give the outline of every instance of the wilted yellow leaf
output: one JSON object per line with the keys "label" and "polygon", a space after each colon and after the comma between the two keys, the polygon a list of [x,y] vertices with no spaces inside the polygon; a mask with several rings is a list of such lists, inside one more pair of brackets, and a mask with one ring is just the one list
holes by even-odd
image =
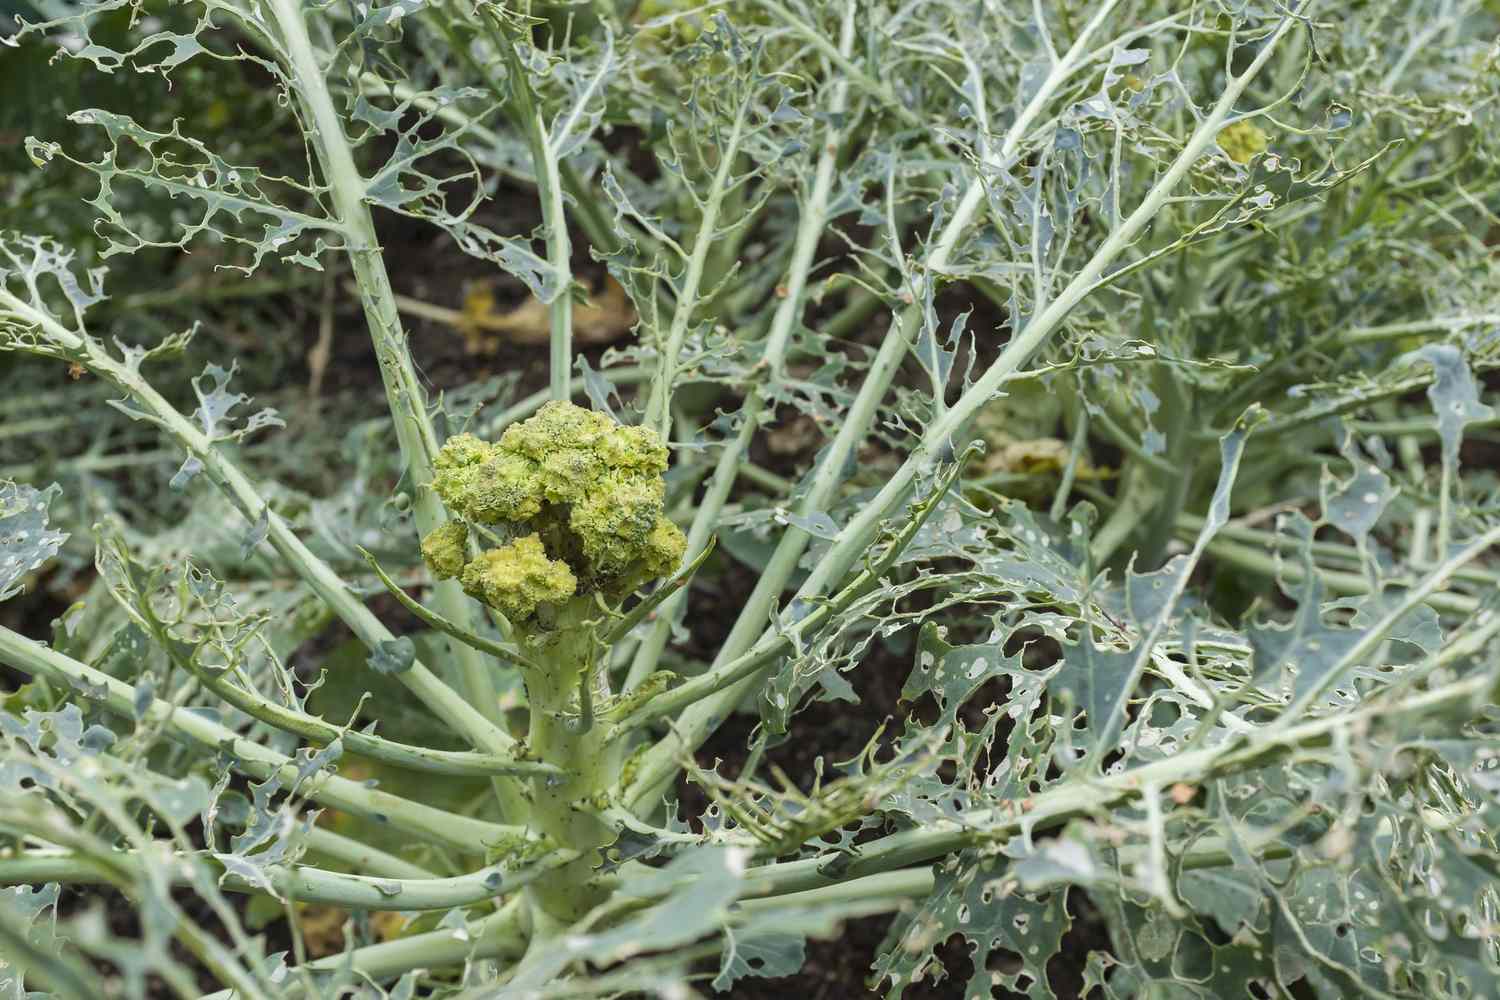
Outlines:
{"label": "wilted yellow leaf", "polygon": [[[1056,438],[1040,438],[1024,441],[992,441],[993,450],[982,460],[985,472],[999,472],[1032,475],[1062,470],[1069,460],[1069,450],[1066,443]],[[1114,471],[1093,466],[1086,457],[1079,457],[1074,473],[1077,480],[1105,479],[1113,477]]]}
{"label": "wilted yellow leaf", "polygon": [[[547,343],[550,337],[550,308],[532,297],[509,311],[497,311],[493,286],[488,282],[477,282],[466,293],[456,326],[465,338],[469,354],[489,353],[501,342],[534,346]],[[575,342],[586,345],[608,343],[620,338],[632,328],[636,320],[636,314],[622,287],[612,278],[606,277],[603,288],[592,295],[589,302],[575,305],[573,311],[573,329]]]}

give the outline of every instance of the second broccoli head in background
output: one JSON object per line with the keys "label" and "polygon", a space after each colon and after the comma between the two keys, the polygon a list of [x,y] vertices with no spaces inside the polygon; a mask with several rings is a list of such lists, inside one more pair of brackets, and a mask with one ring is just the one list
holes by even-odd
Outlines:
{"label": "second broccoli head in background", "polygon": [[[539,606],[597,593],[617,602],[642,585],[676,570],[686,548],[685,537],[663,513],[668,452],[652,429],[617,424],[607,416],[563,401],[553,401],[528,420],[509,427],[496,443],[466,433],[447,440],[436,459],[433,488],[448,508],[460,517],[430,533],[422,542],[423,559],[439,578],[458,578],[467,592],[520,624],[534,617]],[[469,558],[470,524],[508,528],[509,541]]]}

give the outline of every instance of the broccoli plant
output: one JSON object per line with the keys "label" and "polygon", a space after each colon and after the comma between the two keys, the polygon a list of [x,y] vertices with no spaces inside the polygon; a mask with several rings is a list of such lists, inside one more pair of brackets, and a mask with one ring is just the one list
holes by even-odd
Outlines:
{"label": "broccoli plant", "polygon": [[[103,105],[27,122],[24,230],[0,234],[0,378],[47,402],[40,425],[0,398],[0,439],[60,432],[0,479],[0,996],[436,998],[777,995],[820,978],[824,996],[1481,998],[1500,988],[1495,698],[1500,697],[1499,361],[1500,12],[1491,0],[1218,0],[591,2],[192,0],[39,1],[0,30],[2,50],[60,64]],[[316,376],[370,377],[349,418],[282,393],[254,410],[239,361],[305,354]],[[309,314],[116,286],[108,261],[134,282],[191,254],[268,302],[324,296]],[[431,360],[489,331],[531,330],[500,380]],[[226,316],[239,317],[241,353],[174,380],[172,363]],[[244,89],[232,111],[275,116],[240,140],[200,81]],[[426,281],[461,273],[478,287],[456,308]]]}

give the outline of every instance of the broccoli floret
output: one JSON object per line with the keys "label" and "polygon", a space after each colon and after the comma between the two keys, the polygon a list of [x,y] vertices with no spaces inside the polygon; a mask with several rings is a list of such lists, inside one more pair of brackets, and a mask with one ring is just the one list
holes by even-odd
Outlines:
{"label": "broccoli floret", "polygon": [[[599,592],[616,599],[648,581],[671,572],[680,563],[686,544],[683,534],[664,514],[665,487],[662,477],[668,466],[668,451],[650,428],[620,426],[607,416],[559,400],[544,405],[534,416],[507,429],[498,442],[489,444],[465,433],[447,441],[437,459],[434,489],[449,508],[474,523],[509,525],[516,533],[530,531],[538,555],[569,570],[573,594]],[[470,583],[472,563],[463,572],[464,586],[493,606],[502,608],[500,594],[491,586]],[[511,601],[516,608],[527,607],[525,618],[540,600]],[[475,570],[474,580],[493,575]]]}
{"label": "broccoli floret", "polygon": [[447,440],[434,461],[434,466],[438,474],[470,466],[482,464],[490,458],[493,449],[491,445],[474,435],[463,433],[452,437]]}
{"label": "broccoli floret", "polygon": [[687,539],[675,523],[663,516],[658,519],[647,538],[641,557],[642,567],[649,579],[668,575],[678,568],[686,553]]}
{"label": "broccoli floret", "polygon": [[1266,150],[1268,146],[1268,135],[1251,121],[1240,121],[1226,127],[1219,132],[1216,139],[1219,146],[1232,161],[1242,164],[1249,163],[1256,155]]}
{"label": "broccoli floret", "polygon": [[466,592],[519,622],[530,618],[540,604],[562,602],[573,596],[578,588],[576,578],[565,562],[549,558],[538,535],[533,533],[500,547],[483,552],[464,567],[460,581]]}
{"label": "broccoli floret", "polygon": [[[438,455],[433,487],[446,506],[477,522],[488,524],[529,519],[540,513],[541,501],[536,489],[537,471],[535,463],[521,456],[505,453],[468,435],[461,435],[445,445]],[[454,440],[461,442],[452,457],[447,453]],[[481,453],[474,445],[475,441],[484,448]]]}
{"label": "broccoli floret", "polygon": [[584,555],[596,575],[611,577],[618,576],[639,556],[654,527],[662,517],[664,501],[664,484],[659,476],[609,472],[598,478],[596,488],[573,502],[568,525],[581,542]]}
{"label": "broccoli floret", "polygon": [[421,542],[421,553],[424,561],[438,579],[450,579],[458,577],[463,571],[467,560],[466,546],[468,535],[468,528],[461,522],[451,521],[433,530]]}

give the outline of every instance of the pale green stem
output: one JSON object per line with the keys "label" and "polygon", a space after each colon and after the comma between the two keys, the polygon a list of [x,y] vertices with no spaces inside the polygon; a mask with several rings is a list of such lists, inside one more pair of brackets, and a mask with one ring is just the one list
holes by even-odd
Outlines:
{"label": "pale green stem", "polygon": [[[1351,420],[1348,425],[1357,435],[1436,437],[1440,435],[1439,425],[1435,417],[1416,417],[1384,420]],[[1500,414],[1467,423],[1465,427],[1466,432],[1475,430],[1500,426]],[[1495,434],[1478,434],[1475,438],[1495,440]]]}
{"label": "pale green stem", "polygon": [[1452,332],[1472,327],[1500,325],[1500,312],[1446,317],[1357,328],[1338,334],[1338,341],[1347,344],[1357,344],[1387,341],[1415,335]]}
{"label": "pale green stem", "polygon": [[[159,428],[165,431],[203,465],[203,470],[251,525],[264,513],[267,520],[267,540],[317,595],[371,650],[396,637],[351,591],[339,575],[308,548],[285,521],[269,507],[246,476],[215,447],[214,443],[197,425],[175,408],[134,370],[106,354],[97,342],[67,329],[50,316],[0,288],[0,308],[24,320],[74,359],[127,394]],[[516,741],[474,708],[419,661],[397,678],[436,714],[466,736],[475,746],[489,754],[510,755]]]}
{"label": "pale green stem", "polygon": [[659,346],[660,354],[656,375],[653,379],[642,422],[644,426],[656,429],[663,440],[670,438],[671,398],[673,384],[678,372],[679,355],[695,310],[706,263],[713,248],[721,209],[728,190],[750,108],[749,99],[740,100],[729,136],[720,152],[720,159],[704,208],[666,339]]}
{"label": "pale green stem", "polygon": [[[785,864],[772,864],[746,872],[746,891],[735,905],[736,911],[751,913],[790,907],[802,910],[830,903],[882,897],[924,898],[932,893],[936,870],[930,865],[892,870],[813,888],[788,891],[788,886],[806,882],[805,874],[784,871]],[[1194,871],[1233,866],[1238,863],[1236,854],[1219,838],[1206,838],[1176,860],[1181,869]],[[1265,859],[1282,859],[1292,856],[1292,847],[1269,838],[1250,845],[1256,856]],[[1119,850],[1122,865],[1131,866],[1143,851],[1136,845],[1126,845]]]}
{"label": "pale green stem", "polygon": [[74,416],[48,417],[10,421],[0,426],[0,439],[16,437],[46,432],[58,431],[76,424]]}
{"label": "pale green stem", "polygon": [[191,671],[203,685],[227,703],[248,715],[272,727],[324,745],[338,739],[349,752],[398,767],[430,773],[473,776],[561,774],[557,768],[544,762],[519,760],[512,756],[489,753],[438,750],[419,745],[405,744],[355,730],[342,728],[319,718],[274,702],[249,687],[236,684],[225,678],[197,668],[188,657],[174,658],[180,666]]}
{"label": "pale green stem", "polygon": [[[344,236],[379,364],[400,448],[415,491],[413,510],[418,530],[426,535],[449,520],[438,497],[428,488],[433,476],[432,462],[439,445],[426,409],[426,396],[415,370],[366,197],[367,183],[359,171],[304,22],[303,7],[295,0],[269,0],[269,8],[281,33],[297,95],[312,125],[314,146],[325,174],[336,217]],[[466,690],[469,709],[491,724],[480,749],[497,750],[494,733],[505,737],[501,744],[511,742],[500,726],[502,717],[493,666],[472,648],[448,646]],[[459,624],[476,620],[477,606],[466,597],[456,580],[437,582],[433,594],[440,613]],[[525,817],[518,787],[507,778],[497,776],[492,783],[505,816],[516,820]]]}
{"label": "pale green stem", "polygon": [[[1409,532],[1409,540],[1407,548],[1409,562],[1416,566],[1429,565],[1432,560],[1428,545],[1432,538],[1432,511],[1426,504],[1419,504],[1414,511]],[[1414,483],[1422,483],[1425,478],[1425,465],[1419,444],[1414,438],[1404,437],[1397,441],[1397,454],[1406,472]]]}
{"label": "pale green stem", "polygon": [[528,638],[528,660],[546,667],[522,666],[531,713],[528,743],[535,754],[566,769],[566,778],[539,777],[530,785],[530,817],[536,829],[560,847],[570,849],[575,860],[552,871],[548,878],[529,887],[535,919],[542,910],[550,920],[568,926],[607,898],[609,890],[598,882],[596,869],[604,862],[598,850],[615,841],[617,831],[600,816],[601,796],[618,780],[624,747],[607,743],[604,727],[589,724],[585,716],[587,702],[609,696],[607,672],[598,665],[599,646],[589,620],[599,612],[593,596],[575,597],[559,607],[553,629]]}
{"label": "pale green stem", "polygon": [[[312,971],[334,971],[348,967],[376,982],[387,981],[415,968],[442,968],[461,965],[471,959],[518,959],[524,954],[530,937],[524,896],[517,896],[504,904],[498,911],[471,924],[466,932],[444,929],[409,936],[312,961],[301,967]],[[290,1000],[303,995],[301,984],[293,981],[279,1000]],[[228,990],[203,996],[199,1000],[235,1000]]]}
{"label": "pale green stem", "polygon": [[112,471],[116,469],[161,464],[181,460],[177,452],[165,449],[154,449],[149,451],[131,452],[116,454],[84,454],[70,458],[59,458],[52,462],[40,462],[0,467],[0,478],[8,478],[20,481],[35,478],[45,469],[52,475],[67,473]]}
{"label": "pale green stem", "polygon": [[[1435,375],[1428,372],[1346,395],[1336,396],[1328,403],[1312,406],[1300,411],[1274,418],[1264,426],[1262,434],[1281,434],[1343,414],[1365,409],[1380,401],[1402,397],[1423,389],[1434,381]],[[1199,437],[1213,437],[1219,432],[1207,428],[1197,433]],[[1493,360],[1476,364],[1476,369],[1495,367]]]}
{"label": "pale green stem", "polygon": [[807,910],[828,904],[883,897],[898,899],[918,899],[931,895],[935,880],[934,868],[925,866],[878,873],[821,887],[792,892],[776,893],[774,877],[758,877],[759,869],[754,869],[747,873],[746,882],[752,888],[734,905],[735,912],[754,913],[780,909]]}
{"label": "pale green stem", "polygon": [[[517,891],[577,858],[577,852],[553,851],[512,872],[497,866],[460,876],[446,878],[430,877],[416,879],[344,874],[308,866],[269,866],[264,870],[278,896],[299,902],[326,904],[353,910],[416,912],[468,906]],[[0,886],[57,881],[66,884],[114,884],[111,868],[125,867],[139,870],[145,863],[159,867],[162,859],[154,851],[146,863],[133,851],[116,852],[103,858],[86,853],[49,851],[24,854],[16,858],[0,858]],[[244,893],[264,893],[264,888],[226,872],[219,883],[227,890]],[[193,875],[185,863],[157,874],[175,885],[193,885]],[[198,860],[213,864],[212,857],[201,855]]]}
{"label": "pale green stem", "polygon": [[[913,305],[901,318],[898,329],[886,335],[823,461],[816,470],[798,513],[808,515],[825,509],[842,479],[843,467],[868,430],[922,320],[921,308]],[[657,789],[670,779],[683,755],[703,742],[756,680],[753,675],[684,711],[669,734],[647,752],[637,769],[636,789],[628,798],[635,803],[652,803]],[[851,562],[856,555],[850,530],[858,524],[860,551],[866,546],[890,506],[907,491],[920,468],[930,465],[933,458],[950,447],[953,434],[1012,371],[1004,370],[983,393],[967,392],[938,424],[945,428],[941,437],[925,436],[922,449],[902,466],[896,478],[868,505],[839,535],[845,546],[838,554]],[[789,525],[713,664],[717,667],[741,657],[764,632],[770,608],[794,572],[810,539],[806,532]],[[1056,63],[1006,134],[996,156],[1001,164],[1015,156],[1025,136],[1061,86],[1083,66],[1087,44],[1119,1],[1107,0],[1095,14],[1068,52]],[[926,269],[941,274],[985,197],[984,179],[974,179],[927,256]],[[1067,290],[1048,309],[1050,314],[1066,301]],[[1213,139],[1211,132],[1200,148]]]}
{"label": "pale green stem", "polygon": [[418,865],[352,838],[315,824],[305,834],[305,843],[310,851],[361,874],[381,877],[407,879],[424,879],[437,877],[434,873]]}
{"label": "pale green stem", "polygon": [[[298,793],[315,802],[383,823],[420,837],[428,838],[466,852],[474,852],[487,844],[524,835],[524,829],[481,821],[413,802],[337,775],[320,773],[300,783]],[[127,719],[135,718],[136,689],[128,684],[0,626],[0,660],[29,676],[40,676],[71,689],[96,690],[103,692],[105,708]],[[175,734],[211,751],[225,750],[235,758],[238,769],[261,780],[278,771],[289,785],[297,783],[297,765],[288,757],[245,738],[195,712],[153,698],[143,719],[168,726]]]}
{"label": "pale green stem", "polygon": [[[1221,529],[1220,539],[1235,540],[1259,547],[1298,551],[1303,543],[1300,539],[1282,532],[1258,529],[1243,523],[1232,523]],[[1321,559],[1338,561],[1352,567],[1358,567],[1365,559],[1356,547],[1343,543],[1316,540],[1311,543],[1311,552]],[[1479,567],[1465,567],[1454,571],[1452,579],[1481,587],[1491,588],[1500,587],[1500,572]],[[1177,517],[1177,534],[1182,537],[1193,537],[1202,527],[1203,517],[1185,512]],[[1090,487],[1089,495],[1102,504],[1107,502],[1108,496]],[[1461,608],[1442,608],[1463,613],[1473,609],[1471,604],[1466,604]],[[1409,557],[1407,562],[1416,566],[1428,565]],[[1284,509],[1293,509],[1297,504],[1289,503]],[[1367,583],[1365,590],[1349,592],[1368,592]]]}
{"label": "pale green stem", "polygon": [[[784,285],[786,293],[778,304],[766,337],[763,359],[767,377],[773,380],[784,377],[787,344],[803,309],[807,282],[827,221],[829,200],[842,138],[840,127],[832,125],[826,130],[811,189],[803,206]],[[740,468],[740,461],[758,424],[765,398],[757,385],[741,410],[742,429],[735,439],[725,443],[709,488],[691,524],[688,539],[688,559],[698,554],[708,542]],[[671,598],[661,610],[659,620],[637,649],[624,689],[632,690],[656,668],[687,594],[685,590]],[[848,86],[841,80],[835,84],[829,106],[831,122],[842,121],[848,108]],[[851,53],[854,40],[855,4],[849,3],[845,9],[839,52]]]}
{"label": "pale green stem", "polygon": [[[1280,577],[1290,582],[1299,582],[1305,578],[1305,573],[1300,563],[1295,561],[1282,562],[1258,548],[1225,539],[1219,539],[1210,544],[1208,552],[1216,561],[1225,562],[1265,577]],[[1370,592],[1370,582],[1364,574],[1319,568],[1314,571],[1326,587],[1335,594],[1365,594]],[[1456,593],[1432,593],[1425,600],[1437,611],[1455,614],[1470,614],[1477,608],[1479,602],[1475,598]]]}
{"label": "pale green stem", "polygon": [[548,261],[558,285],[556,296],[549,304],[550,346],[550,399],[569,400],[571,386],[573,319],[571,285],[571,251],[556,153],[552,146],[526,70],[511,38],[502,38],[486,18],[485,23],[493,43],[502,51],[511,80],[511,93],[517,105],[517,113],[529,146],[546,237]]}
{"label": "pale green stem", "polygon": [[1118,504],[1094,534],[1089,546],[1089,557],[1095,565],[1103,565],[1143,521],[1161,496],[1159,475],[1154,475],[1140,462],[1130,461],[1126,467]]}

